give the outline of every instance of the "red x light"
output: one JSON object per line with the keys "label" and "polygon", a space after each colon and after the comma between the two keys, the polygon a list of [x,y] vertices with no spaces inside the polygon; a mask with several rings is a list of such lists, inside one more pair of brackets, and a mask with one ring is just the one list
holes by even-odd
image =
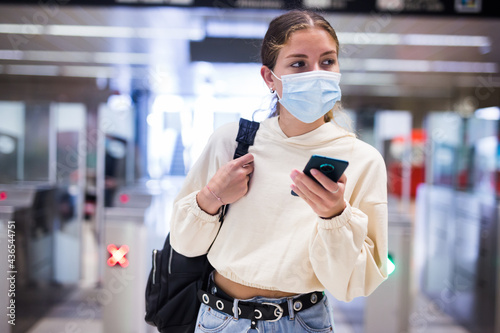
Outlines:
{"label": "red x light", "polygon": [[7,192],[3,191],[1,192],[0,193],[0,201],[6,200],[7,198]]}
{"label": "red x light", "polygon": [[125,204],[126,203],[130,202],[128,201],[130,200],[128,195],[126,194],[121,194],[119,198],[120,202]]}
{"label": "red x light", "polygon": [[111,256],[110,257],[107,261],[107,263],[110,267],[114,266],[118,263],[121,267],[126,267],[130,264],[128,260],[125,256],[128,252],[130,248],[126,245],[122,245],[119,249],[117,246],[113,244],[108,244],[107,249]]}

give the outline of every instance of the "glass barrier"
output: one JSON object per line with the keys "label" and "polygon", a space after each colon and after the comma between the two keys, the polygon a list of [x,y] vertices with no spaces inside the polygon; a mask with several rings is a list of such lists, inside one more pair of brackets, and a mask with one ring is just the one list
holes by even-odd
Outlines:
{"label": "glass barrier", "polygon": [[467,164],[460,158],[463,141],[463,130],[464,132],[463,120],[459,114],[451,111],[441,112],[430,112],[426,120],[426,128],[428,135],[428,150],[429,158],[427,162],[427,183],[435,185],[442,185],[454,188],[458,187],[459,167]]}
{"label": "glass barrier", "polygon": [[52,103],[51,109],[55,119],[56,141],[56,168],[52,168],[55,172],[57,188],[56,199],[56,212],[57,226],[54,230],[54,279],[60,283],[78,283],[81,277],[82,239],[83,209],[85,185],[86,141],[85,142],[86,110],[84,104],[72,103]]}
{"label": "glass barrier", "polygon": [[0,119],[3,119],[0,123],[0,171],[0,184],[6,184],[15,182],[23,179],[24,173],[24,157],[25,117],[25,105],[21,102],[12,102],[0,101]]}
{"label": "glass barrier", "polygon": [[410,186],[412,174],[411,137],[412,139],[412,114],[408,111],[390,110],[380,110],[375,113],[374,124],[374,145],[382,155],[386,164],[388,175],[388,190],[389,210],[401,213],[405,213],[409,212],[410,198]]}

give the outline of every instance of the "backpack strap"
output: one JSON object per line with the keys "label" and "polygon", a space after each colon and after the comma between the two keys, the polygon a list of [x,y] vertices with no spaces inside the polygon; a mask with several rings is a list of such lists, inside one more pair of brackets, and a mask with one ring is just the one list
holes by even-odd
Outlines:
{"label": "backpack strap", "polygon": [[[253,145],[257,130],[259,129],[260,123],[242,118],[240,118],[239,123],[239,128],[236,140],[238,144],[234,154],[233,159],[238,158],[248,153],[249,146]],[[221,207],[221,212],[219,222],[222,223],[226,214],[229,204],[227,204]]]}
{"label": "backpack strap", "polygon": [[236,139],[238,145],[235,151],[233,159],[238,158],[248,153],[249,146],[254,144],[254,140],[256,135],[257,130],[259,129],[260,124],[259,122],[251,121],[240,117],[239,124],[239,130]]}

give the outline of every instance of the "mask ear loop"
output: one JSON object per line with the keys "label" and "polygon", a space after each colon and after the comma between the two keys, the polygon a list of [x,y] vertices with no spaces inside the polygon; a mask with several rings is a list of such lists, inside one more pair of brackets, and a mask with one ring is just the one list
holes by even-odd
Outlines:
{"label": "mask ear loop", "polygon": [[281,79],[275,75],[275,73],[271,70],[270,70],[273,76],[277,78],[278,80],[282,81],[282,79]]}
{"label": "mask ear loop", "polygon": [[[271,93],[272,93],[276,92],[276,96],[277,94],[279,101],[281,98],[277,92],[277,91],[271,88],[270,89]],[[273,76],[277,78],[278,80],[282,81],[282,79],[281,79],[275,75],[275,73],[271,70],[270,70]]]}

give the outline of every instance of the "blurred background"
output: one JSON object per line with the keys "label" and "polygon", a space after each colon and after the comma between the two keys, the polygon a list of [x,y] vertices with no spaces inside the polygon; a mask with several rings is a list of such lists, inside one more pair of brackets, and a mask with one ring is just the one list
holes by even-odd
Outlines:
{"label": "blurred background", "polygon": [[389,209],[389,259],[392,264],[390,277],[371,296],[346,303],[333,300],[337,333],[469,332],[476,333],[500,332],[500,250],[499,246],[500,136],[500,11],[491,0],[305,0],[301,1],[237,0],[21,0],[0,2],[0,272],[1,333],[87,332],[92,333],[153,333],[155,329],[144,324],[144,290],[151,263],[151,250],[162,247],[169,228],[171,204],[189,170],[215,128],[243,117],[258,120],[266,119],[271,96],[260,76],[259,46],[271,19],[289,8],[319,9],[337,31],[340,42],[342,103],[358,137],[376,147],[384,156],[388,171]]}

